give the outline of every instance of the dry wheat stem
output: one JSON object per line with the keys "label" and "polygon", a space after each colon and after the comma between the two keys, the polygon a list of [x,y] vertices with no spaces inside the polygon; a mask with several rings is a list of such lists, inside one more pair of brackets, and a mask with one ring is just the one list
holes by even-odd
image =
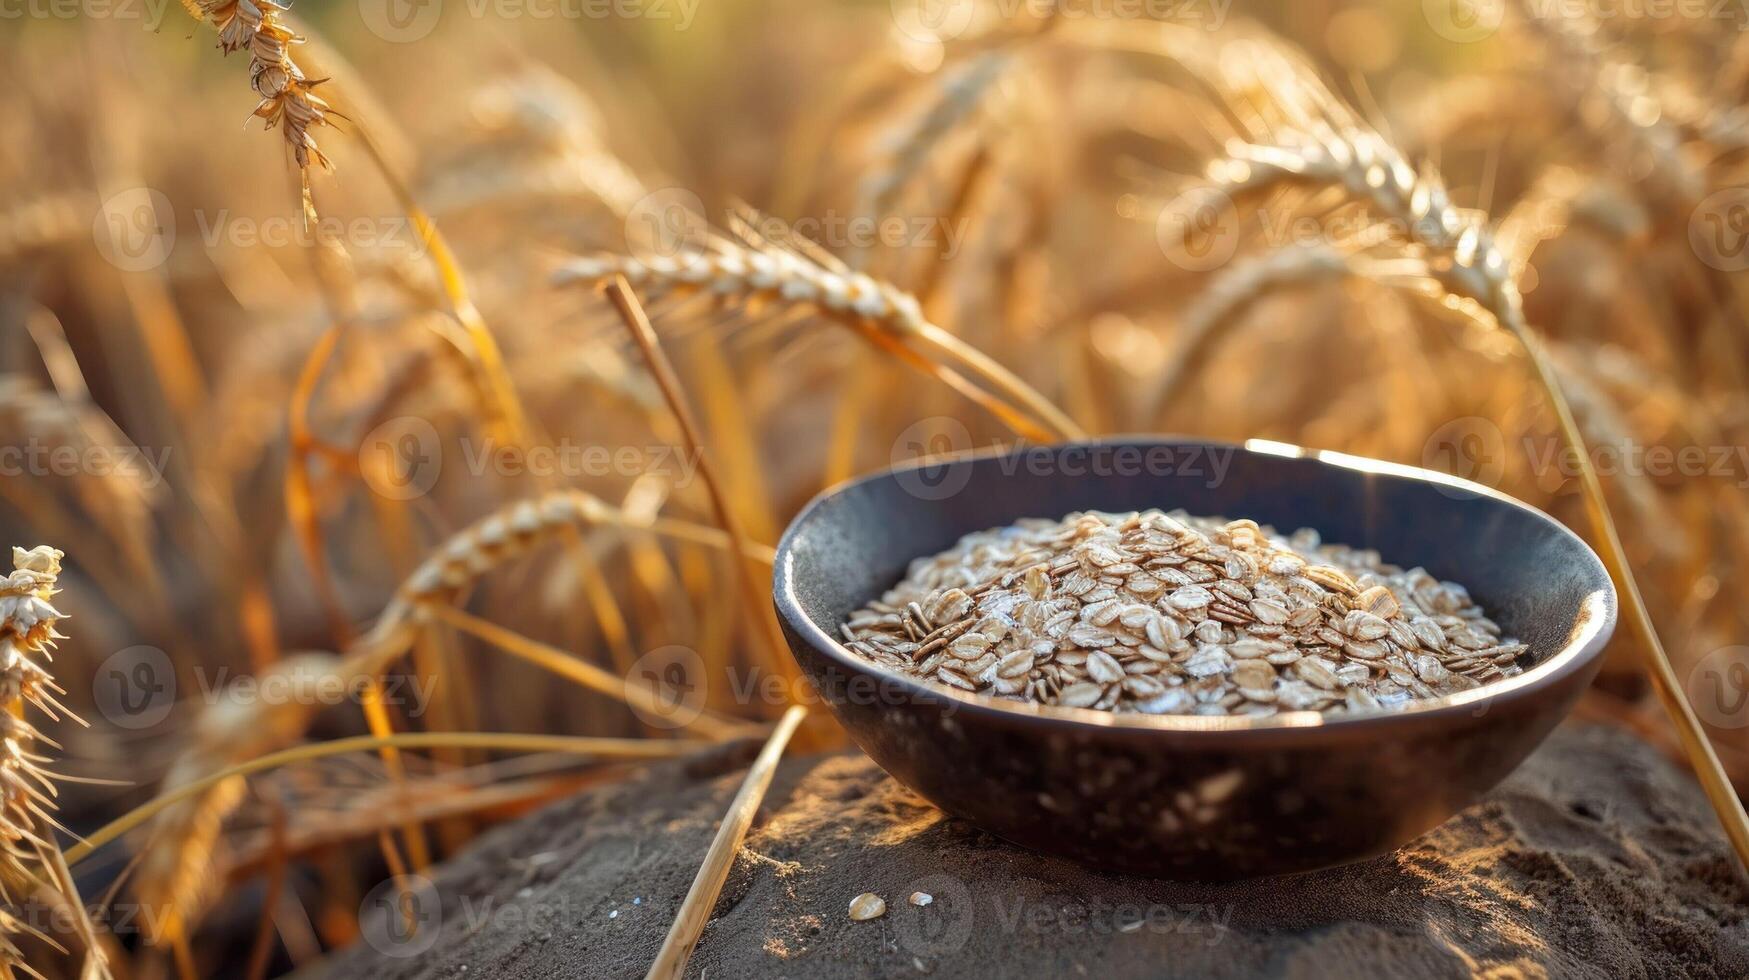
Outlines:
{"label": "dry wheat stem", "polygon": [[648,369],[657,382],[686,441],[688,452],[698,461],[698,471],[710,499],[714,515],[733,543],[731,560],[751,625],[763,634],[765,656],[784,678],[794,682],[798,673],[762,588],[766,578],[747,556],[745,546],[748,539],[734,510],[729,506],[721,484],[708,458],[698,425],[675,370],[661,349],[660,343],[642,307],[623,277],[615,277],[608,288],[608,294],[643,356]]}
{"label": "dry wheat stem", "polygon": [[1604,557],[1624,596],[1656,692],[1737,855],[1741,867],[1749,870],[1749,817],[1681,687],[1653,623],[1611,515],[1602,488],[1569,405],[1561,395],[1553,367],[1537,339],[1527,330],[1518,335],[1534,365],[1539,379],[1556,412],[1567,449],[1577,455],[1588,515],[1604,545]]}
{"label": "dry wheat stem", "polygon": [[[1337,187],[1403,226],[1427,265],[1427,273],[1460,307],[1483,313],[1518,339],[1531,361],[1546,398],[1557,415],[1566,450],[1577,458],[1588,512],[1608,566],[1621,591],[1655,687],[1742,865],[1749,869],[1749,819],[1679,685],[1637,585],[1582,436],[1553,369],[1522,313],[1522,303],[1508,263],[1482,222],[1459,214],[1436,174],[1419,174],[1385,141],[1335,105],[1328,96],[1312,94],[1293,104],[1303,106],[1308,97],[1325,115],[1292,111],[1299,133],[1290,132],[1275,146],[1233,143],[1230,158],[1210,166],[1210,184],[1230,197],[1267,192],[1288,184]],[[1324,91],[1315,81],[1302,80],[1315,94]]]}
{"label": "dry wheat stem", "polygon": [[870,328],[897,342],[916,342],[960,360],[982,384],[1025,411],[1037,422],[1026,435],[1065,439],[1085,439],[1085,432],[1068,416],[1007,369],[929,321],[916,298],[892,285],[858,272],[836,271],[786,250],[770,247],[749,247],[725,240],[714,240],[710,251],[691,251],[675,257],[653,256],[646,261],[624,255],[572,259],[558,271],[558,282],[596,285],[621,275],[632,285],[660,289],[691,289],[740,298],[767,297],[798,304],[812,304],[841,321]]}
{"label": "dry wheat stem", "polygon": [[359,141],[419,234],[421,243],[437,275],[441,289],[453,315],[461,325],[472,348],[470,361],[477,366],[485,387],[492,395],[488,416],[501,427],[501,436],[511,446],[528,447],[535,435],[495,338],[472,299],[460,266],[436,224],[419,205],[409,188],[396,172],[370,133],[358,126]]}
{"label": "dry wheat stem", "polygon": [[357,736],[310,744],[267,754],[226,768],[160,795],[105,825],[65,852],[68,864],[75,866],[97,850],[155,817],[163,811],[200,794],[226,780],[292,764],[353,752],[375,752],[385,748],[409,749],[458,748],[516,752],[563,753],[603,759],[647,760],[672,758],[715,743],[701,741],[634,739],[479,732],[429,732],[421,733],[399,733],[390,737]]}
{"label": "dry wheat stem", "polygon": [[788,743],[807,713],[805,706],[793,705],[785,712],[750,768],[726,813],[656,958],[647,974],[647,980],[679,980],[713,908]]}
{"label": "dry wheat stem", "polygon": [[[167,604],[153,554],[157,542],[152,512],[164,498],[161,485],[154,487],[147,478],[155,475],[138,466],[115,466],[106,472],[94,469],[72,478],[71,496],[79,500],[84,518],[103,528],[102,540],[118,552],[112,562],[101,562],[89,572],[115,601],[137,606],[144,615]],[[103,412],[84,399],[72,400],[44,390],[28,375],[0,373],[0,430],[47,444],[59,452],[69,449],[83,454],[102,450],[120,458],[144,458],[139,449]],[[16,489],[6,486],[0,494]]]}
{"label": "dry wheat stem", "polygon": [[[493,645],[502,651],[539,666],[553,673],[640,710],[660,712],[667,708],[656,691],[647,685],[617,676],[562,650],[444,604],[434,604],[426,608],[425,614],[436,620]],[[686,725],[708,738],[723,740],[746,736],[756,727],[706,711]]]}
{"label": "dry wheat stem", "polygon": [[[285,472],[285,498],[288,517],[328,619],[337,648],[349,648],[352,643],[352,629],[327,566],[325,541],[320,526],[320,508],[309,471],[309,456],[316,441],[309,429],[309,408],[324,370],[355,316],[350,298],[329,301],[334,322],[320,337],[301,370],[288,407],[288,436],[293,454]],[[372,734],[384,738],[395,732],[375,674],[367,675],[360,700],[362,711]],[[416,865],[424,869],[424,847],[415,827],[407,827],[404,834]],[[390,778],[397,783],[404,779],[398,756],[391,748],[381,753]],[[345,251],[337,242],[311,243],[315,268],[320,269],[328,248]],[[393,868],[403,863],[391,836],[383,835],[385,861]],[[169,932],[171,943],[180,945],[187,937],[177,929]]]}

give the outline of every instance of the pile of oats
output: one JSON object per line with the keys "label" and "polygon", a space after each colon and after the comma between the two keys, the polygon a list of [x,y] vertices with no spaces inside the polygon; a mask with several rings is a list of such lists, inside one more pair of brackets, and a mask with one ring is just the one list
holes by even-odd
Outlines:
{"label": "pile of oats", "polygon": [[907,577],[881,599],[854,613],[841,629],[849,649],[878,664],[961,689],[1027,702],[1157,714],[1248,715],[1290,710],[1365,711],[1446,695],[1517,673],[1526,645],[1506,638],[1460,585],[1384,563],[1376,552],[1323,544],[1310,528],[1284,538],[1250,520],[1230,521],[1152,510],[1130,514],[1074,513],[1061,520],[1034,519],[968,535],[949,551],[913,562]]}

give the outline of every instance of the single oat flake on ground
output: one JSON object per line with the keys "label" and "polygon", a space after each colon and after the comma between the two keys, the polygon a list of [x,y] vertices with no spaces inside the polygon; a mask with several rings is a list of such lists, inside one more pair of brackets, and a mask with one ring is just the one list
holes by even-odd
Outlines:
{"label": "single oat flake on ground", "polygon": [[1321,542],[1318,532],[1306,528],[1284,537],[1256,523],[1151,511],[1123,514],[1076,512],[1060,520],[1032,519],[968,535],[947,551],[913,561],[903,582],[850,616],[841,629],[849,650],[880,665],[957,689],[1039,704],[1162,714],[1257,715],[1304,710],[1331,712],[1380,710],[1467,690],[1520,672],[1526,645],[1507,637],[1460,585],[1385,563],[1377,552]]}

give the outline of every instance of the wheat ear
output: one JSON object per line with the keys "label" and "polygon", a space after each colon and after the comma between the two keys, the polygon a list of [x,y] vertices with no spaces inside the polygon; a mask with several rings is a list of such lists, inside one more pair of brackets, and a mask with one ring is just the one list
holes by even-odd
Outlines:
{"label": "wheat ear", "polygon": [[[698,291],[745,300],[764,298],[797,305],[811,304],[835,319],[872,332],[870,339],[899,356],[926,373],[932,373],[917,360],[925,356],[911,345],[957,360],[981,385],[969,390],[954,383],[959,374],[942,378],[977,400],[1027,437],[1083,439],[1086,432],[1056,406],[1001,365],[926,319],[917,298],[889,283],[856,271],[828,268],[823,260],[766,244],[752,246],[714,237],[708,249],[691,250],[674,257],[654,256],[646,260],[625,256],[582,257],[567,262],[556,274],[558,284],[599,285],[621,275],[633,286],[653,290]],[[994,403],[973,393],[985,389],[1001,395]]]}
{"label": "wheat ear", "polygon": [[306,170],[313,165],[329,170],[332,166],[311,135],[309,130],[326,124],[330,106],[313,91],[323,80],[309,80],[290,56],[290,48],[303,40],[281,22],[281,14],[288,8],[269,0],[184,0],[184,6],[211,22],[219,33],[219,47],[227,54],[245,48],[249,50],[251,87],[261,99],[252,114],[265,120],[268,127],[279,126],[300,168]]}
{"label": "wheat ear", "polygon": [[[29,550],[13,548],[14,571],[0,581],[0,723],[5,728],[0,734],[0,864],[9,879],[45,885],[67,909],[86,949],[82,977],[107,979],[110,975],[96,932],[73,883],[55,835],[59,826],[53,815],[56,790],[50,774],[41,767],[50,760],[37,746],[56,747],[23,718],[27,704],[53,719],[77,719],[56,697],[64,693],[46,668],[62,614],[51,604],[60,571],[61,552],[44,545]],[[9,978],[18,970],[41,976],[26,963],[10,939],[0,944],[0,975]]]}

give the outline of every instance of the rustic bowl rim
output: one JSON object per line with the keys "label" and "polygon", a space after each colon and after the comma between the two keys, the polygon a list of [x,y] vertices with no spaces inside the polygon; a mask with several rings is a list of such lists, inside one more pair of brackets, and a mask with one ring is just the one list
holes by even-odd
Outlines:
{"label": "rustic bowl rim", "polygon": [[[1617,623],[1618,597],[1612,580],[1595,552],[1576,534],[1543,511],[1493,488],[1432,470],[1342,453],[1256,438],[1241,444],[1212,440],[1165,436],[1113,436],[1096,439],[940,453],[856,476],[819,492],[789,523],[775,551],[773,593],[775,608],[794,634],[851,674],[872,674],[923,703],[943,703],[973,719],[1053,728],[1216,737],[1226,742],[1249,733],[1256,737],[1377,734],[1387,729],[1437,727],[1485,715],[1492,706],[1538,698],[1569,677],[1590,667],[1600,656]],[[891,479],[902,473],[947,462],[972,462],[1030,452],[1122,446],[1221,449],[1312,460],[1323,466],[1422,482],[1466,493],[1527,513],[1569,539],[1599,585],[1583,598],[1566,644],[1522,675],[1462,692],[1375,713],[1327,716],[1315,711],[1293,711],[1264,716],[1155,715],[1058,706],[1030,705],[930,683],[857,656],[806,614],[797,593],[793,551],[797,535],[828,501],[865,484]]]}

